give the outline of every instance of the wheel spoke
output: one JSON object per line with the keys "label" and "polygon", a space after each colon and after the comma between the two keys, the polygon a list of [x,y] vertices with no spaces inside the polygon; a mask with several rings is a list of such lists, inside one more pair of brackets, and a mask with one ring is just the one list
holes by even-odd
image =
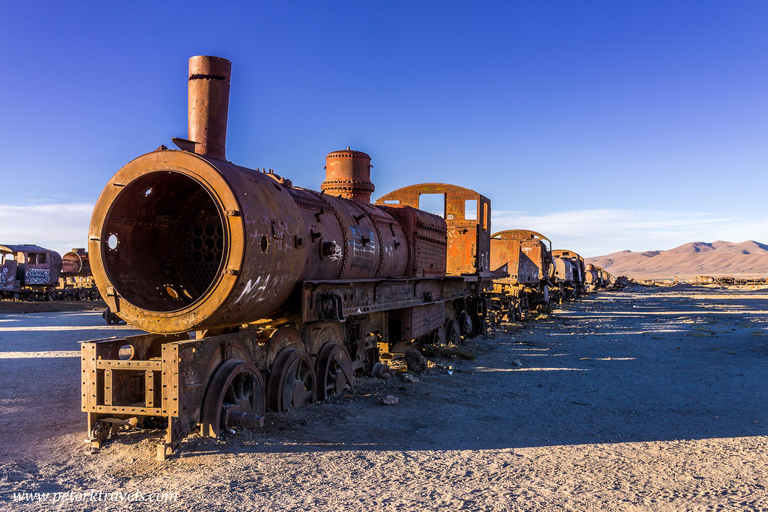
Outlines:
{"label": "wheel spoke", "polygon": [[226,390],[223,402],[227,403],[235,403],[236,399],[236,397],[234,391],[231,386],[226,389]]}
{"label": "wheel spoke", "polygon": [[244,396],[244,391],[245,375],[240,373],[236,378],[234,382],[235,388],[235,394],[238,400],[242,400]]}

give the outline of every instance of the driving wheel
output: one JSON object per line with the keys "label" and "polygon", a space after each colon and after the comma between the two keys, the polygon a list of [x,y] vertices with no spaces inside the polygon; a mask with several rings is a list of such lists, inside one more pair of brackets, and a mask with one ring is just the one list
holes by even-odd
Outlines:
{"label": "driving wheel", "polygon": [[201,434],[206,437],[219,437],[222,429],[228,430],[236,426],[247,427],[260,427],[264,425],[265,405],[265,398],[264,387],[260,372],[254,365],[239,359],[228,359],[217,369],[208,386],[204,400],[201,416],[202,421]]}
{"label": "driving wheel", "polygon": [[342,393],[347,387],[354,385],[354,375],[351,361],[347,352],[341,345],[334,343],[327,343],[321,350],[318,356],[316,370],[316,374],[318,381],[318,391],[317,396],[318,400],[326,401],[330,396]]}
{"label": "driving wheel", "polygon": [[291,347],[287,347],[278,353],[272,366],[267,385],[267,394],[269,407],[274,411],[281,412],[296,408],[308,403],[314,402],[316,396],[315,375],[312,363],[307,353],[302,350]]}

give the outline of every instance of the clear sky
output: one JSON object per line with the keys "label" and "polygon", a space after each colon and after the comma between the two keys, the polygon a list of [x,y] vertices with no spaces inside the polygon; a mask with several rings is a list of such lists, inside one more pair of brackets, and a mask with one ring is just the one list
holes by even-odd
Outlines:
{"label": "clear sky", "polygon": [[0,191],[0,243],[38,243],[62,251],[85,245],[91,208],[108,179],[126,162],[186,134],[187,69],[189,56],[204,54],[226,57],[233,62],[227,158],[246,167],[269,167],[307,188],[320,189],[326,153],[349,146],[372,155],[375,198],[401,186],[422,182],[448,182],[470,187],[492,198],[494,230],[516,228],[539,229],[558,246],[592,256],[622,250],[668,249],[694,240],[768,241],[768,3],[760,1],[523,1],[354,1],[188,2],[5,2],[0,17]]}

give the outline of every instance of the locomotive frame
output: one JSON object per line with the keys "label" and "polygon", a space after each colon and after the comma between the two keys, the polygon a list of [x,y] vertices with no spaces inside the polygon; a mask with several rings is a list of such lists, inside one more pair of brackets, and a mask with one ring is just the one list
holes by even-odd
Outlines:
{"label": "locomotive frame", "polygon": [[[300,317],[259,320],[244,328],[221,332],[214,330],[167,335],[151,334],[82,343],[82,410],[88,414],[89,439],[97,448],[122,425],[143,423],[149,417],[163,417],[167,422],[166,436],[156,455],[161,460],[171,454],[185,436],[197,429],[203,436],[218,437],[223,430],[237,426],[263,426],[265,408],[282,411],[334,395],[353,383],[356,372],[370,372],[374,363],[402,355],[415,342],[456,344],[477,334],[485,322],[486,302],[484,295],[491,283],[490,273],[477,271],[454,275],[402,278],[307,281],[301,282]],[[488,261],[488,231],[478,223],[461,227],[477,235],[473,246],[481,248],[478,261]],[[468,189],[453,187],[452,191],[480,195]]]}

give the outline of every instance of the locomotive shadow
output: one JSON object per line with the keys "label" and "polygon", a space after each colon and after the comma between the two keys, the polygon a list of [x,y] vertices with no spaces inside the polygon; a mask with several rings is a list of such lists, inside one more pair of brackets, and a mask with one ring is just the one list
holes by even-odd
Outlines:
{"label": "locomotive shadow", "polygon": [[[596,358],[578,367],[531,366],[524,371],[513,371],[505,364],[479,366],[451,376],[422,376],[421,383],[384,388],[367,396],[341,397],[331,402],[280,415],[269,415],[266,432],[244,432],[226,437],[227,444],[216,447],[230,453],[310,452],[401,450],[464,450],[505,449],[539,446],[739,437],[765,435],[768,416],[765,412],[766,392],[760,385],[743,386],[760,378],[746,370],[710,380],[703,374],[675,384],[667,368],[649,373],[632,360],[603,360]],[[401,402],[396,406],[381,406],[380,399],[388,394],[397,395]],[[197,448],[207,452],[213,447],[203,441]],[[615,378],[616,366],[622,366],[623,378]]]}
{"label": "locomotive shadow", "polygon": [[[582,444],[664,441],[768,435],[768,387],[764,385],[768,353],[768,302],[765,291],[735,301],[739,307],[706,302],[707,308],[728,308],[722,315],[702,308],[700,299],[663,295],[645,299],[640,308],[631,308],[631,298],[616,298],[612,305],[595,299],[559,312],[556,317],[532,326],[521,324],[511,327],[512,332],[471,343],[478,354],[476,361],[440,361],[454,366],[452,375],[441,369],[419,377],[420,383],[363,379],[352,394],[280,415],[269,414],[264,432],[243,432],[229,436],[222,450],[234,453],[313,452],[391,450],[480,450]],[[399,404],[392,406],[381,405],[386,395],[398,396]],[[190,451],[211,449],[204,442]],[[637,315],[626,316],[625,312],[641,310]]]}

